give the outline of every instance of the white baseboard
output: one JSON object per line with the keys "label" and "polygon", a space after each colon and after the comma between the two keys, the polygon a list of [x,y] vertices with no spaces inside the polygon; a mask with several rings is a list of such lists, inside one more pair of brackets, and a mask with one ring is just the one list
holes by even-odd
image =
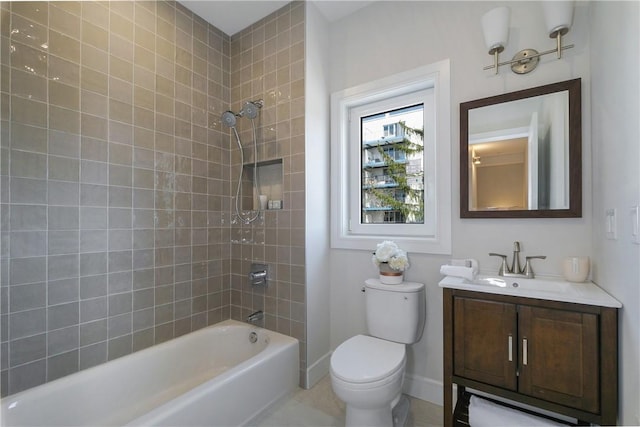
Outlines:
{"label": "white baseboard", "polygon": [[329,373],[330,369],[330,364],[331,352],[327,353],[310,366],[307,367],[305,382],[305,388],[308,389],[312,387],[321,379]]}
{"label": "white baseboard", "polygon": [[411,396],[442,406],[443,404],[443,382],[433,380],[425,377],[409,374],[405,374],[405,382],[403,388],[403,392]]}

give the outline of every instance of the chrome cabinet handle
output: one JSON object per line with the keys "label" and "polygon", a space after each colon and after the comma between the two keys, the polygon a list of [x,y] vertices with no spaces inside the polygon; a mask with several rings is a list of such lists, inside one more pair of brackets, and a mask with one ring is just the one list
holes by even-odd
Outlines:
{"label": "chrome cabinet handle", "polygon": [[528,342],[526,338],[524,338],[522,343],[523,353],[523,365],[525,365],[525,367],[528,363]]}
{"label": "chrome cabinet handle", "polygon": [[511,362],[513,361],[513,336],[510,334],[508,338],[508,361]]}

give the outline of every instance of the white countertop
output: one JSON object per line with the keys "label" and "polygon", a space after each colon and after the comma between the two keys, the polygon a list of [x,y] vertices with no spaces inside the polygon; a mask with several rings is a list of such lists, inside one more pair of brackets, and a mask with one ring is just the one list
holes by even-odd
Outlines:
{"label": "white countertop", "polygon": [[440,287],[503,295],[515,296],[582,304],[616,308],[621,308],[622,304],[597,285],[591,282],[575,283],[562,280],[542,278],[528,279],[522,278],[479,275],[472,282],[463,278],[448,276],[444,277],[439,283]]}

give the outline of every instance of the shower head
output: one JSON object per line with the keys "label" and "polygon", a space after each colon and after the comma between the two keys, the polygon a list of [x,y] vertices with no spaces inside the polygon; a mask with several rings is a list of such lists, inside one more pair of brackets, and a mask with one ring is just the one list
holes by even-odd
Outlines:
{"label": "shower head", "polygon": [[240,115],[248,117],[249,119],[253,119],[257,117],[259,110],[263,105],[263,100],[258,100],[256,101],[250,101],[246,102],[242,110],[241,109]]}
{"label": "shower head", "polygon": [[226,112],[222,113],[221,118],[222,123],[231,128],[235,127],[236,123],[236,114],[231,111],[224,111]]}

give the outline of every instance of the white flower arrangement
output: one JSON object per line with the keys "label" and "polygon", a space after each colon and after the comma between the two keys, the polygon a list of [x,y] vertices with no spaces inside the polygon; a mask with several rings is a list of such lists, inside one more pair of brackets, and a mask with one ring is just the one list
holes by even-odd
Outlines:
{"label": "white flower arrangement", "polygon": [[408,269],[410,265],[408,259],[407,253],[398,247],[397,244],[392,241],[384,241],[381,243],[377,244],[377,248],[373,255],[372,260],[375,265],[379,267],[381,263],[387,263],[392,270],[401,271]]}

